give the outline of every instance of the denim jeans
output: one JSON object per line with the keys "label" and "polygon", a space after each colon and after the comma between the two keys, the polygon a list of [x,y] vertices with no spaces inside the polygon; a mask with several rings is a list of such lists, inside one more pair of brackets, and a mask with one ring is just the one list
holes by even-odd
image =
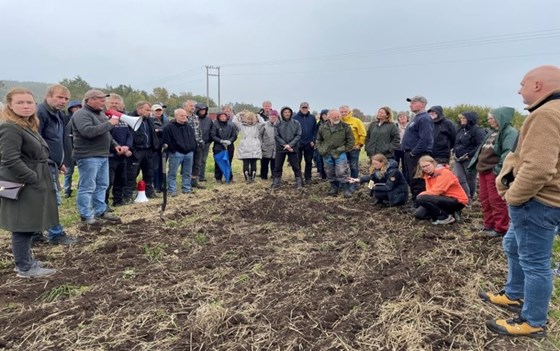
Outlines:
{"label": "denim jeans", "polygon": [[75,165],[73,161],[67,168],[67,171],[65,175],[64,174],[64,179],[63,186],[65,194],[70,194],[72,190],[72,179],[74,171]]}
{"label": "denim jeans", "polygon": [[349,168],[347,154],[348,153],[342,152],[336,160],[332,155],[323,156],[324,168],[329,182],[338,184],[347,183],[347,179],[350,173]]}
{"label": "denim jeans", "polygon": [[[61,198],[58,180],[58,170],[56,166],[51,164],[49,164],[50,172],[51,170],[51,175],[54,185],[56,193],[57,204],[58,208],[61,204]],[[61,224],[60,223],[56,225],[55,226],[48,229],[48,239],[51,240],[58,236],[64,235],[63,234],[63,228]]]}
{"label": "denim jeans", "polygon": [[109,183],[109,166],[108,157],[92,157],[83,159],[76,160],[79,172],[79,176],[77,198],[77,208],[80,215],[83,219],[89,219],[103,214],[106,210],[105,196]]}
{"label": "denim jeans", "polygon": [[350,174],[352,178],[358,178],[359,174],[359,158],[360,150],[351,150],[351,151],[347,153],[348,165],[349,163],[350,170]]}
{"label": "denim jeans", "polygon": [[177,193],[177,172],[180,165],[182,170],[182,193],[188,193],[192,192],[191,183],[191,176],[193,165],[194,156],[194,152],[192,150],[190,153],[184,154],[177,152],[173,153],[169,153],[169,169],[167,177],[168,189],[170,193]]}
{"label": "denim jeans", "polygon": [[525,319],[530,326],[537,327],[544,326],[547,321],[547,313],[553,287],[553,274],[551,268],[552,249],[555,233],[555,229],[560,223],[560,208],[550,207],[535,200],[531,200],[520,206],[509,206],[511,221],[509,229],[503,240],[503,248],[508,261],[508,271],[505,292],[510,299],[524,299],[524,304],[520,316]]}

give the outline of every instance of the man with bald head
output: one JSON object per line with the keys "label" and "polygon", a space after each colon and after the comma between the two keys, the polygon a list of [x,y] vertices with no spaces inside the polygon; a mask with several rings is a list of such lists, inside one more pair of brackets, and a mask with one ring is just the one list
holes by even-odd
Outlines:
{"label": "man with bald head", "polygon": [[503,240],[503,248],[508,261],[508,273],[504,290],[498,293],[480,292],[480,297],[489,302],[519,313],[517,317],[510,319],[487,320],[486,324],[489,329],[499,334],[514,336],[545,337],[548,307],[553,288],[553,278],[550,262],[556,227],[560,224],[560,68],[553,66],[542,66],[529,71],[523,78],[519,92],[530,114],[524,121],[520,131],[517,147],[505,158],[502,170],[496,179],[496,184],[498,191],[508,204],[511,221],[509,229]]}

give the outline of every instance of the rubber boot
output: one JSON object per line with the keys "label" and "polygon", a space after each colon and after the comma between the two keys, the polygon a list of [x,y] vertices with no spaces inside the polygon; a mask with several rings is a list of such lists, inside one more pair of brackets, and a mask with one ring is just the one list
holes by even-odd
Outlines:
{"label": "rubber boot", "polygon": [[280,188],[281,182],[281,178],[279,178],[273,177],[273,182],[271,187],[272,189],[276,189]]}
{"label": "rubber boot", "polygon": [[342,183],[341,186],[343,190],[343,196],[346,198],[350,198],[352,196],[352,192],[351,187],[349,183]]}
{"label": "rubber boot", "polygon": [[337,196],[339,191],[338,183],[337,185],[336,182],[331,182],[331,187],[327,194],[330,196]]}
{"label": "rubber boot", "polygon": [[245,182],[248,183],[250,183],[251,179],[250,178],[249,173],[250,172],[246,171],[244,173]]}
{"label": "rubber boot", "polygon": [[256,178],[256,171],[253,171],[251,175],[251,182],[255,182]]}
{"label": "rubber boot", "polygon": [[303,181],[301,177],[297,177],[296,179],[295,177],[296,184],[296,188],[299,190],[303,189]]}

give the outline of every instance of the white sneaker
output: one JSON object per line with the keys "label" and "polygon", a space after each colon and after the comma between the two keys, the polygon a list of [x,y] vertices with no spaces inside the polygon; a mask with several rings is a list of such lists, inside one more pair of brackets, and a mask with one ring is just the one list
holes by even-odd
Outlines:
{"label": "white sneaker", "polygon": [[442,219],[442,220],[439,219],[433,222],[432,223],[432,224],[437,225],[441,225],[454,223],[456,221],[453,215],[449,215],[446,219]]}
{"label": "white sneaker", "polygon": [[33,266],[33,267],[26,271],[18,271],[17,273],[17,277],[26,278],[44,277],[49,276],[57,272],[56,271],[55,269],[44,268],[36,266]]}

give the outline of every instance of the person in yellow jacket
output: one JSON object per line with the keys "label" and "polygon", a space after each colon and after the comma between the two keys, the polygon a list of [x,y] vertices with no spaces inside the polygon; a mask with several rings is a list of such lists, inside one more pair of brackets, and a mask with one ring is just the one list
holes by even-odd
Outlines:
{"label": "person in yellow jacket", "polygon": [[[342,116],[342,122],[348,124],[351,128],[354,139],[354,145],[352,150],[347,153],[348,160],[350,167],[350,174],[352,178],[359,178],[359,155],[362,147],[364,146],[366,137],[366,130],[364,125],[362,121],[352,115],[352,110],[346,105],[344,105],[339,108],[339,110]],[[352,183],[350,191],[353,192],[356,190],[356,185]]]}

